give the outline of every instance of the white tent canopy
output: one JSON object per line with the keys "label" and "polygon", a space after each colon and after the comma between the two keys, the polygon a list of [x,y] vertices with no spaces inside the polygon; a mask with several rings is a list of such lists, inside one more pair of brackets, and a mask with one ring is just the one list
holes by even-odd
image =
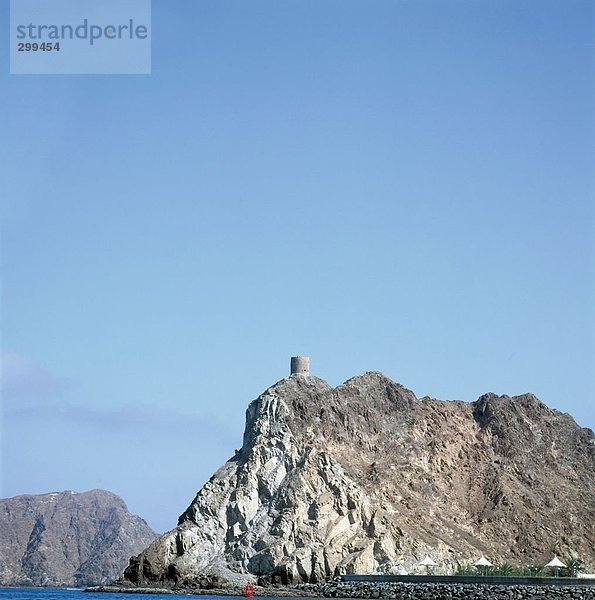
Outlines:
{"label": "white tent canopy", "polygon": [[545,565],[545,567],[561,568],[565,568],[567,565],[562,562],[555,554],[554,557],[550,562]]}
{"label": "white tent canopy", "polygon": [[428,556],[430,555],[426,555],[423,560],[418,564],[421,566],[437,566],[437,563]]}
{"label": "white tent canopy", "polygon": [[492,566],[492,563],[491,563],[486,559],[484,555],[481,555],[481,557],[473,563],[475,567],[476,566],[483,566],[487,567],[488,566]]}

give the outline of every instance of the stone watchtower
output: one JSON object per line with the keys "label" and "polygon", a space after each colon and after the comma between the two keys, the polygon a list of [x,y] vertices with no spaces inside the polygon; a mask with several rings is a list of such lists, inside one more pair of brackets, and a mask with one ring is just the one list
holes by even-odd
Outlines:
{"label": "stone watchtower", "polygon": [[297,357],[291,357],[290,368],[290,375],[309,375],[310,369],[310,357],[299,356]]}

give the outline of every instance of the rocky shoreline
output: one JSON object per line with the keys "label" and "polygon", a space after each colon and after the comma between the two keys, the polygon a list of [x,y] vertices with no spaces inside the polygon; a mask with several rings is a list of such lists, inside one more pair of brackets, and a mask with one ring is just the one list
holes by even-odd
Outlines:
{"label": "rocky shoreline", "polygon": [[[243,588],[239,587],[219,588],[187,588],[189,587],[177,588],[140,587],[109,585],[87,587],[84,592],[101,593],[117,593],[146,594],[155,595],[159,594],[176,595],[203,595],[226,596],[243,596]],[[289,598],[302,597],[311,597],[310,590],[285,587],[267,587],[255,586],[255,597],[285,597]]]}
{"label": "rocky shoreline", "polygon": [[339,582],[332,582],[317,584],[301,584],[298,589],[305,591],[312,597],[351,598],[363,598],[370,599],[383,598],[394,600],[483,600],[487,598],[494,600],[595,600],[595,587],[584,585],[576,586],[560,585],[495,584],[473,583],[417,583]]}
{"label": "rocky shoreline", "polygon": [[[369,582],[349,582],[333,581],[314,584],[300,584],[294,587],[264,587],[256,586],[256,597],[289,597],[382,599],[397,600],[483,600],[487,599],[492,600],[595,600],[595,586],[584,585],[528,584],[447,583]],[[163,588],[116,586],[96,586],[84,590],[90,592],[164,594],[242,596],[242,588]]]}

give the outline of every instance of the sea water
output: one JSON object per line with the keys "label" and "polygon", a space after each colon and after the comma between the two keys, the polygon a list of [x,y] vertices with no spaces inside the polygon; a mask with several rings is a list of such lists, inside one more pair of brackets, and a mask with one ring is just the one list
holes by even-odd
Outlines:
{"label": "sea water", "polygon": [[[171,594],[154,594],[148,595],[144,594],[122,593],[91,593],[85,592],[81,589],[41,588],[0,588],[0,600],[175,600],[181,596],[188,598],[188,594],[173,595]],[[202,596],[193,596],[197,600],[222,600],[223,596],[200,595]]]}

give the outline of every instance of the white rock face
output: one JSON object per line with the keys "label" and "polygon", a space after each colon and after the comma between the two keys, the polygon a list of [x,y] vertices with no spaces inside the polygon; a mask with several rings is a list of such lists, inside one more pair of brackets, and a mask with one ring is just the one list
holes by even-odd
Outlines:
{"label": "white rock face", "polygon": [[[238,584],[261,576],[279,582],[318,581],[343,573],[419,573],[418,562],[428,553],[439,565],[434,572],[448,573],[483,553],[493,561],[538,560],[549,553],[554,540],[558,554],[572,553],[593,561],[594,531],[577,531],[575,516],[552,504],[553,497],[572,499],[572,510],[591,523],[595,521],[593,432],[579,429],[570,417],[550,410],[532,396],[513,398],[486,395],[473,404],[422,399],[377,372],[350,380],[335,390],[316,377],[296,375],[275,384],[248,406],[242,450],[216,472],[180,518],[178,527],[155,541],[147,550],[132,560],[124,578],[137,585],[203,585],[209,578]],[[538,461],[532,460],[526,450],[528,430],[534,433],[532,451],[544,447]],[[566,477],[563,487],[550,485],[558,475]]]}

